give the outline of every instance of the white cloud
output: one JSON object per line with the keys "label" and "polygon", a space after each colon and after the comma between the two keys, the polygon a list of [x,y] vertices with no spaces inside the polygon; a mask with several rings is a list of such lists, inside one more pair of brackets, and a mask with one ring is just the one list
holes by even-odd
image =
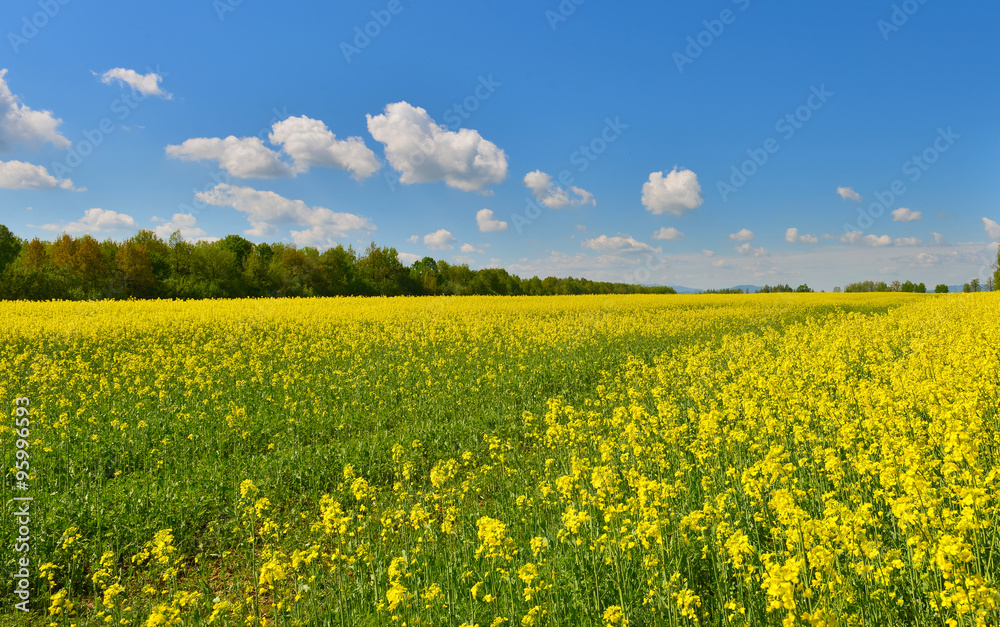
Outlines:
{"label": "white cloud", "polygon": [[604,234],[599,237],[583,241],[581,245],[585,248],[588,248],[600,253],[621,253],[644,252],[659,252],[649,245],[638,241],[630,236],[621,236],[609,237]]}
{"label": "white cloud", "polygon": [[48,224],[39,227],[46,230],[61,231],[68,233],[85,233],[119,231],[129,230],[137,228],[137,223],[131,216],[113,211],[96,208],[92,208],[85,211],[84,216],[79,220],[63,225]]}
{"label": "white cloud", "polygon": [[380,165],[374,152],[366,146],[363,139],[359,137],[350,137],[344,140],[337,140],[335,136],[322,121],[309,118],[305,115],[298,117],[290,117],[274,124],[268,138],[272,144],[282,146],[283,150],[294,159],[297,171],[302,172],[307,171],[310,166],[335,168],[350,171],[356,180],[368,178],[379,169]]}
{"label": "white cloud", "polygon": [[807,234],[799,234],[798,229],[794,227],[786,229],[785,238],[787,242],[796,243],[817,243],[818,239],[816,236]]}
{"label": "white cloud", "polygon": [[178,145],[168,145],[165,150],[168,156],[184,160],[196,161],[205,160],[216,161],[218,165],[232,176],[239,178],[273,178],[291,176],[292,172],[289,166],[280,160],[279,153],[265,146],[262,140],[257,137],[238,138],[234,136],[229,136],[224,139],[216,138],[191,138]]}
{"label": "white cloud", "polygon": [[940,258],[936,255],[928,253],[919,253],[916,259],[918,264],[927,265],[931,265],[936,264],[940,262]]}
{"label": "white cloud", "polygon": [[575,226],[578,231],[582,231],[583,232],[587,231],[587,227],[585,225],[581,224],[576,224]]}
{"label": "white cloud", "polygon": [[715,255],[714,251],[707,249],[702,249],[701,253],[706,257],[710,257]]}
{"label": "white cloud", "polygon": [[478,211],[476,215],[476,221],[480,232],[494,232],[507,230],[508,226],[507,221],[499,221],[494,218],[494,211],[485,208]]}
{"label": "white cloud", "polygon": [[58,148],[63,149],[70,147],[71,142],[56,130],[63,120],[53,116],[52,111],[36,111],[22,103],[19,96],[12,94],[5,80],[7,69],[0,69],[0,152],[10,152],[15,145],[24,145],[37,149],[47,142]]}
{"label": "white cloud", "polygon": [[737,232],[729,234],[729,238],[736,241],[748,242],[753,240],[755,236],[753,232],[748,229],[744,228]]}
{"label": "white cloud", "polygon": [[460,248],[460,252],[465,253],[483,253],[484,251],[476,248],[472,245],[468,243],[463,243]]}
{"label": "white cloud", "polygon": [[423,258],[416,254],[401,252],[397,252],[397,258],[405,265],[411,265],[415,262]]}
{"label": "white cloud", "polygon": [[986,231],[989,237],[994,238],[1000,238],[1000,225],[995,221],[985,217],[983,217],[982,220]]}
{"label": "white cloud", "polygon": [[567,190],[553,183],[550,175],[539,170],[535,170],[525,175],[523,182],[532,192],[536,199],[546,206],[552,209],[558,209],[568,206],[574,207],[586,204],[597,205],[592,194],[581,188],[572,186]]}
{"label": "white cloud", "polygon": [[0,189],[52,189],[57,188],[73,190],[73,182],[69,179],[58,180],[48,172],[44,166],[13,160],[5,162],[0,161]]}
{"label": "white cloud", "polygon": [[416,235],[412,235],[406,239],[407,242],[412,243],[417,243],[419,239],[420,238]]}
{"label": "white cloud", "polygon": [[684,237],[684,233],[673,227],[662,227],[652,235],[653,239],[671,241],[679,241]]}
{"label": "white cloud", "polygon": [[490,185],[502,182],[507,174],[507,159],[504,151],[485,139],[475,130],[463,128],[457,131],[451,131],[435,122],[423,108],[413,106],[406,102],[387,104],[383,115],[366,115],[368,129],[374,139],[385,145],[385,154],[391,166],[401,173],[400,182],[406,184],[423,183],[443,180],[448,186],[465,191],[482,191]]}
{"label": "white cloud", "polygon": [[280,225],[302,225],[311,227],[304,231],[290,231],[293,241],[298,245],[304,246],[329,247],[352,232],[369,232],[377,229],[367,218],[353,214],[337,212],[321,207],[311,207],[302,201],[288,199],[269,191],[262,191],[247,187],[239,187],[221,183],[210,190],[197,193],[196,198],[200,201],[215,206],[229,206],[246,215],[251,227],[243,232],[248,235],[259,237],[274,237]]}
{"label": "white cloud", "polygon": [[836,192],[842,199],[857,202],[861,202],[862,198],[852,187],[848,187],[838,186]]}
{"label": "white cloud", "polygon": [[891,214],[894,222],[906,222],[920,220],[922,219],[922,212],[918,211],[913,211],[907,208],[899,208],[892,211]]}
{"label": "white cloud", "polygon": [[747,242],[733,249],[740,254],[746,255],[747,254],[751,254],[756,257],[768,256],[768,251],[763,247],[754,250],[748,240]]}
{"label": "white cloud", "polygon": [[892,244],[892,238],[888,235],[877,236],[873,234],[866,235],[862,235],[861,231],[849,231],[840,237],[840,242],[851,244],[862,244],[874,247],[886,246]]}
{"label": "white cloud", "polygon": [[453,248],[453,245],[457,240],[450,232],[444,229],[439,230],[424,236],[423,241],[426,246],[432,250],[449,250]]}
{"label": "white cloud", "polygon": [[195,240],[204,238],[207,234],[204,230],[197,226],[197,218],[192,214],[187,214],[175,213],[170,221],[164,223],[154,228],[154,232],[162,239],[167,240],[174,231],[180,231],[182,237],[189,240],[193,239]]}
{"label": "white cloud", "polygon": [[918,245],[922,243],[921,239],[914,237],[907,237],[903,238],[897,238],[893,241],[894,245],[899,246],[914,246]]}
{"label": "white cloud", "polygon": [[162,90],[160,84],[163,79],[161,75],[151,72],[144,75],[133,70],[119,67],[107,71],[101,75],[101,82],[108,85],[116,82],[120,85],[126,85],[146,96],[158,96],[168,100],[172,98],[171,94]]}
{"label": "white cloud", "polygon": [[940,244],[944,242],[944,237],[941,233],[933,232],[930,234],[933,236],[935,244]]}
{"label": "white cloud", "polygon": [[688,211],[696,209],[702,205],[703,199],[696,174],[690,170],[678,170],[676,167],[664,177],[663,171],[651,173],[647,182],[642,187],[642,204],[647,210],[656,215],[667,212],[679,216]]}

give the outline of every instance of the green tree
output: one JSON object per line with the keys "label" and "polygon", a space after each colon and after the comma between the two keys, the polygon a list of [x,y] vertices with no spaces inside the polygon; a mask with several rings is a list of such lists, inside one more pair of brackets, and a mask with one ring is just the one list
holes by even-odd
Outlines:
{"label": "green tree", "polygon": [[16,236],[4,225],[0,224],[0,274],[11,264],[15,261],[20,253],[24,243]]}
{"label": "green tree", "polygon": [[949,289],[947,285],[945,284],[938,284],[935,288],[935,293],[948,293]]}
{"label": "green tree", "polygon": [[115,259],[115,264],[119,284],[126,295],[131,297],[144,298],[152,295],[156,284],[152,261],[143,244],[138,244],[133,240],[129,240],[119,247]]}

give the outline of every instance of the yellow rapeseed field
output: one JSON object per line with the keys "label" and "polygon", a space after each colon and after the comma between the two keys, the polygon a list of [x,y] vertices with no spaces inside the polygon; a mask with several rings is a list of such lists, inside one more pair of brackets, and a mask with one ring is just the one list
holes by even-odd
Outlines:
{"label": "yellow rapeseed field", "polygon": [[[1000,386],[1000,294],[775,294],[727,296],[619,296],[0,303],[0,397],[9,409],[0,434],[4,462],[0,623],[7,625],[396,625],[400,626],[891,625],[1000,625],[998,390]],[[17,559],[30,557],[30,613],[15,612]],[[30,496],[29,552],[14,550],[24,530],[11,502]],[[30,418],[30,435],[15,421]]]}

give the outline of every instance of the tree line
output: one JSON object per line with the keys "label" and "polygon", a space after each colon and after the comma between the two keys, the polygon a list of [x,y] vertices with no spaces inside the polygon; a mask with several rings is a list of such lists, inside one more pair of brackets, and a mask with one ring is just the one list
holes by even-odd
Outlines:
{"label": "tree line", "polygon": [[593,281],[582,278],[532,277],[526,280],[499,268],[470,269],[467,264],[453,264],[427,256],[409,265],[402,264],[395,248],[377,246],[373,241],[362,253],[341,245],[323,251],[281,243],[254,243],[236,234],[214,241],[188,242],[176,231],[165,241],[151,230],[143,230],[125,241],[98,240],[90,235],[75,237],[65,233],[53,241],[23,240],[0,224],[0,300],[60,300],[179,298],[184,299],[258,297],[444,295],[537,295],[634,293],[675,294],[674,288]]}

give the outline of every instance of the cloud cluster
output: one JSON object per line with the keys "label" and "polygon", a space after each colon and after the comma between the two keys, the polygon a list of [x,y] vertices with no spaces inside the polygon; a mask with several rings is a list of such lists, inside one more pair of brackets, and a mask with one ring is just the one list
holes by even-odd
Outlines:
{"label": "cloud cluster", "polygon": [[131,216],[113,211],[99,208],[92,208],[85,211],[84,216],[79,220],[62,225],[52,224],[43,225],[39,228],[54,231],[64,231],[69,234],[122,231],[129,230],[137,228],[137,223]]}
{"label": "cloud cluster", "polygon": [[246,215],[251,227],[243,232],[248,235],[258,237],[272,237],[278,233],[278,226],[287,225],[309,226],[307,230],[290,230],[293,241],[300,246],[329,247],[352,232],[369,232],[377,229],[367,218],[349,213],[335,212],[323,207],[311,207],[302,201],[288,199],[269,191],[262,191],[247,187],[239,187],[226,184],[220,184],[205,192],[200,192],[195,196],[199,201],[215,206],[229,206]]}
{"label": "cloud cluster", "polygon": [[658,250],[645,243],[636,240],[630,236],[619,236],[609,237],[604,234],[599,237],[583,241],[582,247],[591,249],[599,253],[615,253],[658,252]]}
{"label": "cloud cluster", "polygon": [[109,85],[116,82],[120,85],[126,85],[145,96],[157,96],[168,100],[172,98],[171,94],[162,90],[160,84],[163,79],[161,75],[151,72],[144,75],[130,69],[118,67],[107,71],[101,75],[101,82]]}
{"label": "cloud cluster", "polygon": [[684,237],[684,233],[673,227],[662,227],[652,235],[653,239],[669,241],[679,241]]}
{"label": "cloud cluster", "polygon": [[898,222],[905,222],[921,220],[922,218],[922,212],[918,211],[913,211],[907,208],[899,208],[891,212],[893,221]]}
{"label": "cloud cluster", "polygon": [[73,190],[73,182],[69,179],[58,180],[48,172],[44,166],[32,164],[20,161],[13,160],[5,162],[0,161],[0,189],[52,189],[57,188]]}
{"label": "cloud cluster", "polygon": [[175,213],[170,221],[164,223],[154,228],[154,232],[161,238],[166,240],[176,231],[180,231],[181,236],[187,240],[196,240],[205,238],[207,234],[204,230],[197,226],[196,216],[192,214],[187,214]]}
{"label": "cloud cluster", "polygon": [[539,170],[535,170],[526,174],[523,180],[524,185],[529,188],[536,199],[546,206],[552,209],[560,209],[568,206],[573,207],[588,204],[596,206],[596,201],[591,193],[577,186],[571,186],[568,190],[553,183],[550,175]]}
{"label": "cloud cluster", "polygon": [[359,137],[351,137],[345,140],[337,140],[336,137],[322,121],[309,118],[305,115],[298,117],[290,117],[274,124],[268,138],[272,144],[279,145],[294,160],[296,172],[304,172],[311,166],[336,168],[351,172],[355,179],[365,179],[379,169],[380,165],[373,151],[365,145],[364,140]]}
{"label": "cloud cluster", "polygon": [[193,161],[214,161],[231,176],[239,178],[278,178],[292,175],[292,169],[281,160],[278,153],[265,146],[262,140],[257,137],[238,138],[234,136],[229,136],[223,139],[217,138],[191,138],[178,145],[168,145],[165,152],[168,156],[179,159]]}
{"label": "cloud cluster", "polygon": [[819,242],[817,236],[806,234],[799,234],[798,229],[794,227],[786,229],[785,238],[787,242],[796,243],[808,243],[810,244]]}
{"label": "cloud cluster", "polygon": [[861,244],[875,247],[886,246],[892,244],[892,238],[888,235],[877,236],[873,234],[863,235],[861,231],[849,231],[840,237],[841,243],[854,244]]}
{"label": "cloud cluster", "polygon": [[748,229],[744,228],[737,232],[729,234],[729,239],[736,240],[734,241],[748,242],[753,240],[755,236],[753,232]]}
{"label": "cloud cluster", "polygon": [[448,186],[465,191],[482,191],[492,184],[500,183],[506,178],[508,165],[505,152],[473,130],[464,128],[454,132],[436,123],[424,109],[403,101],[386,105],[383,115],[366,115],[368,129],[373,138],[384,145],[385,153],[390,165],[401,174],[399,181],[405,184],[444,181]]}
{"label": "cloud cluster", "polygon": [[989,237],[994,238],[1000,238],[1000,224],[993,220],[985,217],[983,217],[982,220],[986,231]]}
{"label": "cloud cluster", "polygon": [[696,174],[690,170],[678,170],[676,167],[664,177],[663,171],[650,173],[648,180],[642,187],[642,204],[649,211],[655,215],[670,213],[677,216],[681,216],[686,212],[696,209],[702,205],[703,199],[700,185]]}
{"label": "cloud cluster", "polygon": [[835,192],[844,200],[849,200],[855,202],[862,202],[862,197],[852,187],[848,187],[838,186]]}
{"label": "cloud cluster", "polygon": [[439,230],[424,236],[423,241],[426,246],[432,250],[449,250],[453,248],[453,244],[458,241],[450,232],[444,229]]}
{"label": "cloud cluster", "polygon": [[476,221],[480,232],[495,232],[507,230],[508,226],[507,222],[495,219],[493,210],[483,208],[476,213]]}
{"label": "cloud cluster", "polygon": [[50,143],[58,149],[70,148],[71,142],[56,129],[63,120],[54,116],[51,111],[41,110],[34,110],[23,104],[18,96],[12,93],[5,79],[8,69],[0,69],[0,152],[9,152],[17,145],[39,148],[46,143]]}

